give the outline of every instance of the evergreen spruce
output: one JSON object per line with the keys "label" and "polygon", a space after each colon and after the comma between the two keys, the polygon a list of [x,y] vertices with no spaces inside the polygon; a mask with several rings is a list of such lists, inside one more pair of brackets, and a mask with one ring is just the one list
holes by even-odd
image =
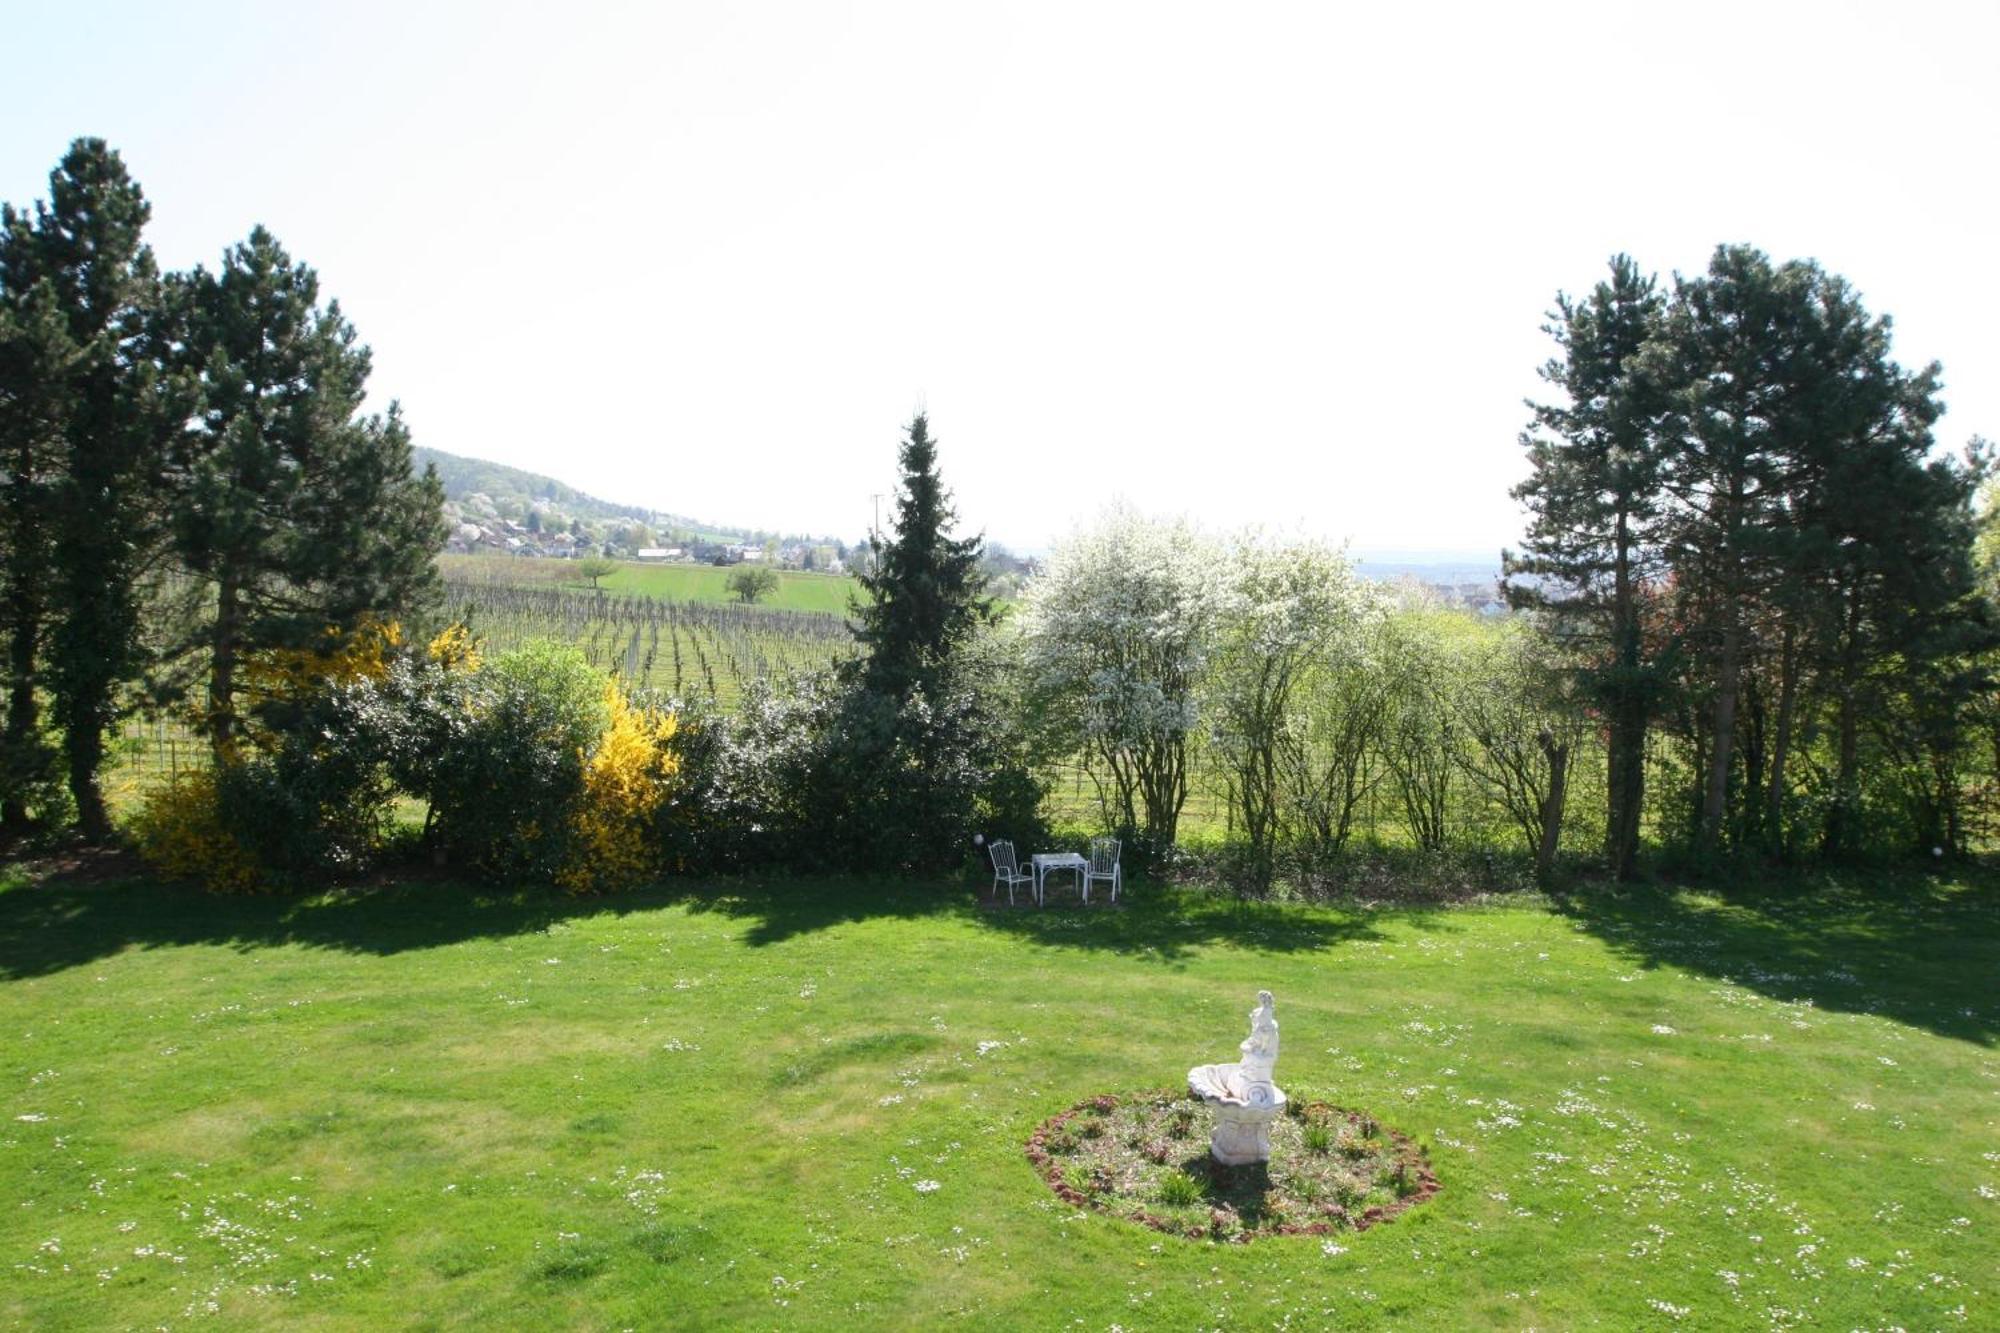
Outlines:
{"label": "evergreen spruce", "polygon": [[991,615],[979,570],[980,538],[952,539],[953,509],[940,477],[926,418],[921,412],[913,420],[899,454],[902,473],[889,540],[873,537],[874,567],[860,579],[871,600],[856,607],[855,634],[866,653],[847,670],[840,713],[823,748],[828,840],[844,863],[888,870],[933,868],[963,853],[980,807],[1011,768],[995,744],[1001,730],[969,662],[971,641]]}
{"label": "evergreen spruce", "polygon": [[978,536],[956,539],[948,535],[956,516],[937,469],[936,444],[930,437],[925,413],[915,415],[899,452],[900,477],[890,540],[872,537],[873,567],[858,577],[869,598],[857,608],[856,637],[866,650],[862,681],[867,689],[900,700],[917,688],[939,688],[948,677],[957,652],[991,616],[991,602],[983,597],[984,578],[979,569],[982,543]]}

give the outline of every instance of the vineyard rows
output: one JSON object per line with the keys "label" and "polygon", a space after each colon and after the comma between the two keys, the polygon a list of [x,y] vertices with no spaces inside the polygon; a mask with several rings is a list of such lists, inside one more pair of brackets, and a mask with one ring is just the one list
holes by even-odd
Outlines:
{"label": "vineyard rows", "polygon": [[845,618],[832,614],[615,595],[556,587],[519,586],[450,578],[445,581],[446,603],[456,614],[463,614],[489,654],[506,651],[538,638],[576,645],[595,668],[618,675],[630,688],[647,687],[678,696],[707,696],[726,707],[733,704],[749,681],[773,680],[825,668],[853,651]]}

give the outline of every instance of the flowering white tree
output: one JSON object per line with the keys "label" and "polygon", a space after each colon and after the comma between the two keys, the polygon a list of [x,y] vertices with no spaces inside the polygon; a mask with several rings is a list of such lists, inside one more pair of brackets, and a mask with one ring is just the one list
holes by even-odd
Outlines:
{"label": "flowering white tree", "polygon": [[1033,690],[1047,712],[1103,769],[1092,768],[1110,819],[1119,828],[1141,830],[1160,847],[1172,843],[1188,788],[1188,744],[1199,724],[1201,694],[1229,594],[1228,566],[1221,547],[1184,520],[1153,520],[1119,507],[1061,546],[1025,592],[1022,625]]}
{"label": "flowering white tree", "polygon": [[1219,619],[1218,648],[1209,678],[1208,703],[1211,734],[1227,780],[1231,807],[1247,843],[1249,876],[1258,887],[1267,886],[1274,872],[1276,846],[1287,817],[1289,777],[1312,727],[1302,703],[1316,674],[1336,671],[1353,657],[1382,614],[1382,599],[1358,577],[1341,551],[1314,540],[1275,541],[1252,532],[1234,538],[1227,558],[1228,578]]}
{"label": "flowering white tree", "polygon": [[1460,748],[1459,762],[1501,806],[1518,829],[1542,879],[1549,877],[1560,842],[1572,754],[1588,739],[1587,717],[1562,688],[1572,677],[1551,638],[1526,621],[1514,621],[1466,655],[1464,676],[1454,694],[1454,713],[1474,744]]}

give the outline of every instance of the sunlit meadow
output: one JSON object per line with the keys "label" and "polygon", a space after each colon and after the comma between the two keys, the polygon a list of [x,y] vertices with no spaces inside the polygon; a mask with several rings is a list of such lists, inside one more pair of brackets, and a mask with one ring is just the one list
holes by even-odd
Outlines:
{"label": "sunlit meadow", "polygon": [[[1818,881],[1730,899],[1668,889],[1429,911],[1249,906],[1134,887],[1124,908],[983,909],[964,884],[741,882],[592,902],[421,884],[306,900],[225,900],[144,883],[12,880],[0,893],[0,1318],[17,1327],[923,1327],[1994,1328],[2000,1241],[2000,940],[1991,873]],[[1174,1086],[1190,1065],[1230,1056],[1258,987],[1277,992],[1286,1090],[1367,1111],[1426,1144],[1444,1189],[1425,1205],[1366,1232],[1224,1244],[1175,1238],[1058,1201],[1022,1154],[1036,1124],[1091,1094]]]}

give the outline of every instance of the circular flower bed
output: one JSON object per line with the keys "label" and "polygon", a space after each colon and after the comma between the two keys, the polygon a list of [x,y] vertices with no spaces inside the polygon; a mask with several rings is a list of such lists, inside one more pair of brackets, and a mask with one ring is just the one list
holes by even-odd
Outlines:
{"label": "circular flower bed", "polygon": [[1093,1097],[1043,1122],[1028,1140],[1026,1155],[1060,1198],[1190,1239],[1245,1241],[1259,1236],[1316,1234],[1365,1229],[1435,1195],[1441,1186],[1419,1145],[1367,1115],[1318,1101],[1293,1101],[1272,1126],[1270,1162],[1233,1168],[1216,1163],[1209,1153],[1210,1111],[1185,1093],[1163,1092]]}

